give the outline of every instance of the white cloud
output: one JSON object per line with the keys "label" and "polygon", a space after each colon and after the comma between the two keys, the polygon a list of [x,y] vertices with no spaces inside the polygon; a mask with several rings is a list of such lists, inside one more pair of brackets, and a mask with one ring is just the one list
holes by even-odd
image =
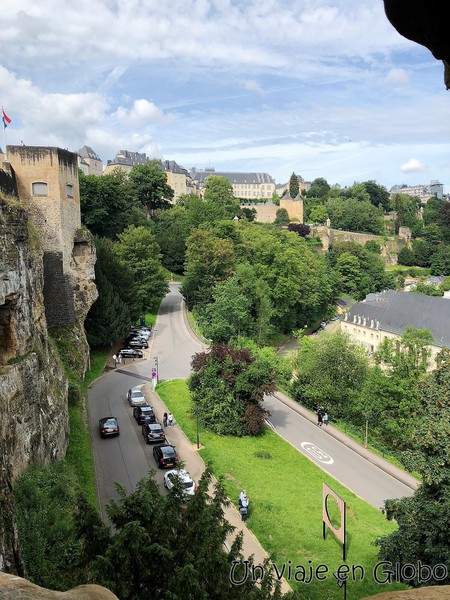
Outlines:
{"label": "white cloud", "polygon": [[424,163],[417,159],[411,158],[406,162],[401,165],[400,170],[404,173],[411,173],[422,172],[427,171],[427,167]]}
{"label": "white cloud", "polygon": [[404,85],[410,82],[410,76],[406,70],[401,68],[394,68],[390,69],[385,79],[387,83],[391,83],[395,85]]}
{"label": "white cloud", "polygon": [[249,79],[251,80],[246,80],[243,82],[243,86],[246,90],[259,93],[264,93],[264,91],[259,83],[255,80]]}
{"label": "white cloud", "polygon": [[129,124],[135,127],[141,127],[155,123],[168,123],[175,120],[175,115],[165,113],[153,103],[145,99],[135,100],[131,108],[127,109],[123,107],[119,107],[113,115],[121,124]]}

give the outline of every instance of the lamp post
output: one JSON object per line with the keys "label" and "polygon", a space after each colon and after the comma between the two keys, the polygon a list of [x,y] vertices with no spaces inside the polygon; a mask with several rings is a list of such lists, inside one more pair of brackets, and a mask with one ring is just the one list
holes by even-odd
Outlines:
{"label": "lamp post", "polygon": [[196,408],[196,442],[197,448],[198,450],[200,445],[199,440],[199,414],[198,405]]}
{"label": "lamp post", "polygon": [[364,447],[367,448],[368,446],[368,424],[370,416],[370,412],[368,411],[367,410],[364,414],[365,418],[365,440]]}

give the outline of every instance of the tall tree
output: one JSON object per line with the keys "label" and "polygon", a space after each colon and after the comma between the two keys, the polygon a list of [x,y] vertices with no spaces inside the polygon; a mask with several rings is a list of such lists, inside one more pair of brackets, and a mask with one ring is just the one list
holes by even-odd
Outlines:
{"label": "tall tree", "polygon": [[300,350],[293,364],[298,376],[293,384],[293,390],[296,398],[302,402],[311,406],[315,402],[325,407],[332,417],[351,416],[354,403],[358,397],[368,373],[368,360],[362,347],[352,342],[347,334],[339,331],[332,334],[322,334],[314,338],[305,337],[301,338]]}
{"label": "tall tree", "polygon": [[294,199],[299,193],[299,180],[297,175],[293,172],[290,178],[288,187],[290,196]]}
{"label": "tall tree", "polygon": [[438,564],[446,566],[437,570],[433,568],[427,581],[419,581],[419,573],[407,583],[413,586],[450,584],[450,574],[448,568],[450,561],[450,547],[448,529],[450,518],[450,446],[447,441],[450,428],[450,352],[446,350],[441,353],[437,368],[419,384],[419,395],[423,417],[417,422],[413,435],[414,450],[404,455],[404,461],[407,467],[419,471],[423,482],[413,496],[397,500],[387,500],[386,505],[386,515],[396,520],[399,528],[389,536],[376,540],[379,547],[379,559],[393,563],[415,564],[419,561],[434,568]]}
{"label": "tall tree", "polygon": [[153,474],[141,480],[134,491],[128,494],[122,486],[117,485],[118,499],[111,502],[106,510],[115,531],[107,531],[93,511],[84,505],[78,512],[78,527],[85,552],[85,562],[90,565],[95,582],[106,586],[123,600],[164,600],[169,598],[173,600],[237,600],[243,596],[252,600],[279,600],[281,596],[279,584],[275,584],[270,572],[268,581],[261,588],[249,577],[240,587],[230,582],[230,572],[234,561],[242,561],[242,534],[237,535],[229,550],[225,546],[225,541],[234,528],[225,519],[224,508],[229,504],[221,482],[213,482],[211,470],[207,468],[201,477],[195,494],[187,505],[184,500],[182,486],[176,482],[167,495],[161,495]]}
{"label": "tall tree", "polygon": [[205,201],[223,209],[223,214],[222,218],[227,218],[232,219],[240,210],[239,202],[235,199],[232,186],[227,178],[219,176],[209,176],[206,181],[204,196]]}
{"label": "tall tree", "polygon": [[200,420],[205,426],[218,434],[240,436],[248,434],[256,435],[262,432],[264,425],[264,418],[267,412],[262,405],[264,394],[271,393],[275,390],[275,380],[276,374],[271,363],[264,357],[253,354],[247,347],[236,348],[232,345],[213,343],[209,351],[194,355],[192,362],[193,372],[188,383]]}
{"label": "tall tree", "polygon": [[274,220],[275,225],[281,226],[285,226],[289,224],[290,220],[289,215],[286,209],[284,208],[280,208],[276,211],[275,222]]}
{"label": "tall tree", "polygon": [[370,203],[377,207],[381,206],[384,212],[388,212],[389,208],[390,194],[384,186],[378,184],[372,180],[367,181],[363,182],[364,187],[369,195]]}
{"label": "tall tree", "polygon": [[327,197],[331,189],[331,187],[328,183],[325,178],[317,178],[313,180],[313,181],[310,187],[306,193],[307,196],[313,198],[320,198],[322,199]]}
{"label": "tall tree", "polygon": [[150,214],[154,214],[157,209],[164,209],[170,207],[170,202],[174,195],[174,191],[167,183],[167,175],[163,170],[159,161],[155,159],[150,161],[143,165],[137,165],[132,168],[129,174],[129,178],[132,192],[139,203]]}
{"label": "tall tree", "polygon": [[127,266],[134,275],[136,296],[141,312],[156,308],[168,289],[161,261],[162,256],[154,235],[143,227],[129,226],[119,237],[119,243],[115,244],[114,251],[122,263]]}
{"label": "tall tree", "polygon": [[186,250],[185,277],[182,287],[182,292],[186,299],[187,306],[190,310],[195,306],[203,306],[212,301],[212,293],[215,285],[223,281],[234,272],[235,264],[235,254],[232,242],[214,235],[210,230],[199,229],[193,231],[187,241]]}

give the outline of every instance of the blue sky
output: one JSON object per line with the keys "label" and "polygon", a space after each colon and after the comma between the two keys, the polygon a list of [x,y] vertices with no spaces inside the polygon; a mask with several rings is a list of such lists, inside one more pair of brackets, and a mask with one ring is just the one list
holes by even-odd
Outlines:
{"label": "blue sky", "polygon": [[175,160],[186,168],[214,166],[219,171],[266,171],[280,183],[286,182],[293,171],[309,180],[324,176],[330,184],[350,185],[355,181],[373,179],[388,188],[397,183],[417,184],[439,179],[450,192],[449,114],[450,96],[443,83],[443,67],[428,50],[400,36],[386,19],[382,0],[247,0],[174,0],[170,2],[149,0],[41,0],[32,7],[28,0],[3,0],[0,67],[0,102],[13,122],[7,129],[7,144],[54,145],[75,150],[87,143],[107,162],[121,149],[144,152],[149,156]]}

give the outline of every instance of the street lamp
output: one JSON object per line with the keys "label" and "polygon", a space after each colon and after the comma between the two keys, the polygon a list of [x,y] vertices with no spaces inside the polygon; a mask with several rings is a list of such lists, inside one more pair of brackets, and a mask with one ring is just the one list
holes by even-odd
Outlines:
{"label": "street lamp", "polygon": [[368,446],[368,424],[370,416],[370,411],[366,411],[364,414],[366,422],[365,425],[365,440],[364,447],[367,448]]}
{"label": "street lamp", "polygon": [[196,442],[197,448],[198,450],[200,445],[199,440],[199,413],[198,406],[197,406],[195,411],[196,413]]}

